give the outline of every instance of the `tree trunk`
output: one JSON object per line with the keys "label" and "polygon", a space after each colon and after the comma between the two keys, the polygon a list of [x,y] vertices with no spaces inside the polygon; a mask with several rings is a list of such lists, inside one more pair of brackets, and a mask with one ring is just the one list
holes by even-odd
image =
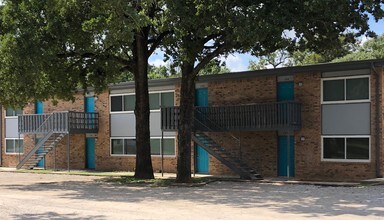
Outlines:
{"label": "tree trunk", "polygon": [[149,104],[148,83],[148,65],[147,46],[148,32],[144,30],[141,30],[136,33],[135,37],[133,54],[135,61],[134,73],[135,79],[135,87],[136,101],[135,106],[136,128],[136,166],[135,173],[134,177],[144,179],[153,179],[154,177],[151,158],[150,145],[150,120],[149,122],[150,114]]}
{"label": "tree trunk", "polygon": [[179,117],[178,140],[178,146],[177,169],[177,175],[176,182],[183,183],[191,182],[191,135],[193,123],[193,115],[195,83],[195,78],[193,75],[193,64],[185,63],[181,67],[182,75],[181,83],[180,100],[180,112]]}

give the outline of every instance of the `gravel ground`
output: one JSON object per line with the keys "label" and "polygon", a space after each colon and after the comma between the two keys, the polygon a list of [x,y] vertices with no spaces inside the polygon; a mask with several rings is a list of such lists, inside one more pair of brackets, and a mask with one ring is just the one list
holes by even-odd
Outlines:
{"label": "gravel ground", "polygon": [[291,185],[251,182],[214,182],[202,187],[142,187],[122,186],[96,181],[104,177],[64,175],[0,172],[0,219],[159,219],[269,219],[319,219],[384,219],[384,186],[348,187],[327,187],[307,185]]}

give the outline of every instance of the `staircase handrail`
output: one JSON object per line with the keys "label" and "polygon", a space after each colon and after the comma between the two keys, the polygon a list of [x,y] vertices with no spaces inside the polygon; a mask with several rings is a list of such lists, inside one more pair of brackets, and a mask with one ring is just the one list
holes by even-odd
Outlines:
{"label": "staircase handrail", "polygon": [[[36,133],[40,131],[38,130],[43,127],[47,122],[49,120],[50,120],[53,115],[53,113],[50,113],[49,115],[42,123],[35,131]],[[49,132],[48,130],[47,134]],[[43,132],[42,130],[41,132]]]}
{"label": "staircase handrail", "polygon": [[[202,115],[204,115],[205,118],[218,128],[223,131],[227,131],[228,130],[224,128],[219,125],[211,120],[210,118],[205,115],[200,111],[199,112],[198,108],[195,108],[195,112],[196,111]],[[212,132],[214,132],[214,130],[204,123],[196,118],[195,116],[194,119],[196,121]],[[228,132],[232,138],[236,140],[236,141],[240,141],[240,138],[235,137],[231,132]]]}
{"label": "staircase handrail", "polygon": [[42,146],[49,137],[54,133],[52,129],[51,131],[47,132],[47,134],[41,139],[39,141],[32,150],[30,150],[28,154],[22,159],[16,167],[18,169],[20,169],[29,159],[37,150],[38,149]]}

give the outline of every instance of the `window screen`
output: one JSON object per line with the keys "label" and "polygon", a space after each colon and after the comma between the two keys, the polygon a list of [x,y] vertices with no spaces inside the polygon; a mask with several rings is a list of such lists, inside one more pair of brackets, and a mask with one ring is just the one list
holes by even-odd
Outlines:
{"label": "window screen", "polygon": [[125,95],[124,98],[124,111],[134,111],[135,107],[135,103],[136,99],[135,100],[135,95]]}
{"label": "window screen", "polygon": [[164,107],[173,107],[174,105],[174,93],[172,92],[168,92],[166,93],[162,93],[161,96],[161,106]]}
{"label": "window screen", "polygon": [[160,155],[160,141],[162,140],[158,139],[152,139],[150,140],[151,150],[151,155]]}
{"label": "window screen", "polygon": [[369,138],[347,138],[347,159],[361,159],[368,160],[369,158]]}
{"label": "window screen", "polygon": [[136,155],[136,140],[134,139],[127,139],[123,140],[125,141],[125,152],[124,152],[125,154]]}
{"label": "window screen", "polygon": [[357,78],[355,79],[347,79],[346,82],[346,99],[349,100],[356,100],[369,99],[369,79],[367,78]]}
{"label": "window screen", "polygon": [[112,146],[111,153],[114,154],[123,154],[124,150],[123,152],[124,145],[123,147],[123,139],[112,139]]}
{"label": "window screen", "polygon": [[344,79],[339,79],[341,80],[327,80],[323,81],[323,101],[341,101],[345,100],[344,95]]}
{"label": "window screen", "polygon": [[326,159],[345,159],[345,139],[343,138],[324,138],[323,143],[323,157]]}
{"label": "window screen", "polygon": [[111,96],[111,112],[115,112],[124,110],[122,108],[122,96]]}
{"label": "window screen", "polygon": [[171,138],[173,139],[163,139],[163,151],[164,155],[175,155],[175,139]]}

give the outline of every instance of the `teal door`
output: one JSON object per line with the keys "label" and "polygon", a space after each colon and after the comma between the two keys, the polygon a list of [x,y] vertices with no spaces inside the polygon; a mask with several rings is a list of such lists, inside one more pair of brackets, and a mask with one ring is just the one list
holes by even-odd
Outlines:
{"label": "teal door", "polygon": [[91,169],[95,169],[95,138],[86,138],[86,168]]}
{"label": "teal door", "polygon": [[294,82],[290,81],[288,82],[278,82],[278,86],[277,101],[293,101],[294,99]]}
{"label": "teal door", "polygon": [[[278,139],[278,176],[288,176],[288,169],[289,171],[289,177],[293,177],[295,173],[295,158],[294,137],[292,136],[279,136]],[[288,145],[288,141],[289,139],[289,143]]]}
{"label": "teal door", "polygon": [[[36,101],[35,104],[35,114],[43,114],[44,110],[44,107],[43,102],[39,101]],[[45,160],[44,158],[38,162],[37,167],[44,168]],[[44,146],[40,148],[39,148],[37,153],[39,154],[43,152],[44,148]],[[39,140],[37,137],[35,140],[36,145],[39,141]]]}
{"label": "teal door", "polygon": [[[279,136],[278,139],[278,176],[288,176],[288,174],[293,177],[295,173],[295,153],[294,136]],[[286,101],[294,101],[294,82],[289,81],[287,82],[278,82],[277,95],[277,99],[279,102]],[[289,174],[288,172],[289,169]]]}
{"label": "teal door", "polygon": [[[87,137],[86,140],[86,150],[85,148],[86,154],[86,168],[91,169],[95,169],[95,138],[91,137]],[[85,100],[85,111],[90,113],[95,112],[95,101],[93,96],[91,97],[86,97]]]}
{"label": "teal door", "polygon": [[[195,155],[196,159],[196,173],[208,173],[209,171],[209,156],[207,152],[201,146],[197,145],[196,145],[195,149],[196,153]],[[208,106],[208,89],[206,88],[199,88],[201,89],[196,89],[195,98],[195,106]]]}

